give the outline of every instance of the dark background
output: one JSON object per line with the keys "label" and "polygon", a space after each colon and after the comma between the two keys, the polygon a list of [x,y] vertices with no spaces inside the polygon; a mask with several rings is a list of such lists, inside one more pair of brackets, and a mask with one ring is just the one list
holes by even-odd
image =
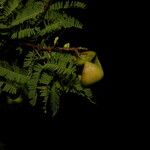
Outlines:
{"label": "dark background", "polygon": [[49,149],[45,147],[56,146],[54,147],[61,146],[69,147],[69,144],[71,144],[73,148],[75,146],[79,147],[79,145],[88,146],[88,145],[97,146],[101,147],[101,144],[104,144],[105,140],[109,138],[113,138],[113,133],[115,129],[115,109],[112,97],[112,52],[114,48],[115,36],[115,4],[110,3],[97,0],[88,1],[88,8],[85,12],[80,14],[76,14],[83,23],[84,25],[84,31],[72,31],[63,35],[65,37],[64,41],[68,40],[74,45],[81,46],[85,46],[92,50],[96,51],[98,55],[104,70],[105,76],[101,81],[92,86],[93,93],[94,93],[97,104],[95,105],[87,102],[81,98],[67,95],[63,98],[62,103],[59,114],[55,118],[51,118],[47,115],[44,115],[37,111],[27,106],[27,107],[21,105],[17,106],[6,106],[0,109],[0,139],[6,146],[9,149],[15,148],[16,149],[34,149],[38,148],[45,149]]}

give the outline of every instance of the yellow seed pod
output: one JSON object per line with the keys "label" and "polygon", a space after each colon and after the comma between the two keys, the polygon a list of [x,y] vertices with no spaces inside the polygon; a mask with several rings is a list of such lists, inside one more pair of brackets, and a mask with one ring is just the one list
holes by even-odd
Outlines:
{"label": "yellow seed pod", "polygon": [[78,56],[76,60],[78,65],[82,65],[86,62],[89,61],[90,63],[95,56],[96,56],[96,52],[92,51],[86,51],[88,52],[84,52],[80,53],[80,54],[79,58]]}
{"label": "yellow seed pod", "polygon": [[85,62],[81,77],[81,83],[85,86],[87,86],[93,84],[97,82],[103,78],[104,74],[103,70],[99,62],[99,66],[98,64],[96,64],[89,62]]}

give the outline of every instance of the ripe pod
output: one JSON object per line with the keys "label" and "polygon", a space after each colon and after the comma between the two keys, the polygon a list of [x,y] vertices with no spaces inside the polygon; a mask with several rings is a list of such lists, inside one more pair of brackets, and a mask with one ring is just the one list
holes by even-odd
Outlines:
{"label": "ripe pod", "polygon": [[102,78],[104,75],[103,69],[102,69],[101,65],[99,65],[86,61],[88,62],[85,62],[81,77],[81,83],[85,86],[87,86],[95,83],[102,79]]}

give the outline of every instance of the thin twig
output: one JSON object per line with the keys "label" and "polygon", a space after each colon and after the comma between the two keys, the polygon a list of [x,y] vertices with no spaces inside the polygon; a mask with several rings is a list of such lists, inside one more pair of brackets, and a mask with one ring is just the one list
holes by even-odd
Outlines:
{"label": "thin twig", "polygon": [[67,52],[72,51],[76,52],[81,51],[88,51],[88,49],[87,48],[79,47],[72,47],[68,48],[58,47],[44,47],[39,45],[35,45],[30,43],[25,43],[25,45],[33,48],[39,50],[46,51],[50,51],[48,52],[53,51],[69,51]]}

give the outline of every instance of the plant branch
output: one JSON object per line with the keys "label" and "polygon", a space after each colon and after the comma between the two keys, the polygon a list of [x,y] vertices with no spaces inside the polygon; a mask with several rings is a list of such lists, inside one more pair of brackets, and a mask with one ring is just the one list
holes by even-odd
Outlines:
{"label": "plant branch", "polygon": [[31,47],[35,49],[45,51],[50,51],[48,52],[53,51],[69,51],[67,52],[72,51],[76,52],[79,51],[87,51],[88,49],[87,48],[79,47],[72,47],[68,48],[58,47],[46,47],[38,45],[36,45],[29,43],[24,43],[24,45]]}

